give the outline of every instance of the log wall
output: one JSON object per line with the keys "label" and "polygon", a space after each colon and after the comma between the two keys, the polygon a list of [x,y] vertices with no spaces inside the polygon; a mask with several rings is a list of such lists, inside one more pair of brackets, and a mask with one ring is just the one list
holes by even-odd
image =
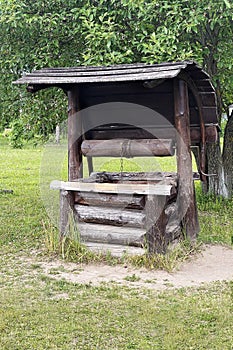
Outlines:
{"label": "log wall", "polygon": [[[137,254],[146,252],[153,253],[165,253],[169,244],[182,236],[182,224],[175,213],[175,209],[177,206],[177,192],[173,190],[170,194],[158,195],[111,194],[94,192],[75,192],[74,199],[74,214],[80,234],[81,241],[87,245],[105,245],[112,251],[113,247],[120,246],[127,251],[130,246],[130,253]],[[167,177],[160,173],[125,173],[123,177],[126,182],[131,184],[136,188],[143,180],[150,184],[167,181],[177,188],[177,175],[168,172]],[[106,173],[94,173],[85,181],[90,182],[103,181],[103,177]],[[107,173],[109,177],[105,177],[105,181],[118,181],[123,178],[120,173]],[[173,220],[170,220],[171,214],[173,215]]]}

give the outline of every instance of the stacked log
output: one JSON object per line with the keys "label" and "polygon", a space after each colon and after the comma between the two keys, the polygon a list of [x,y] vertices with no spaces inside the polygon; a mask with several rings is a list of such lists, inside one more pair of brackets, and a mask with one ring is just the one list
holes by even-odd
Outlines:
{"label": "stacked log", "polygon": [[[114,194],[87,192],[76,192],[74,198],[74,211],[80,233],[81,241],[87,244],[108,244],[126,247],[137,247],[137,254],[140,247],[144,253],[146,248],[149,252],[153,252],[165,253],[168,246],[173,241],[182,235],[181,224],[177,216],[177,194],[175,190],[169,195],[138,195]],[[125,173],[121,174],[117,173],[103,173],[94,173],[84,181],[91,182],[116,182],[121,181],[129,182],[135,185],[146,182],[155,183],[166,182],[172,184],[177,188],[177,175],[173,173]]]}

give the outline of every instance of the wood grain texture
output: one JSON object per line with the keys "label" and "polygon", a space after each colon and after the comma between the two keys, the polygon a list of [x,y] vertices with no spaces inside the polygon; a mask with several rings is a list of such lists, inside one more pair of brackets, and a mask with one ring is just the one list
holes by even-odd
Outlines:
{"label": "wood grain texture", "polygon": [[[167,138],[175,140],[176,138],[176,132],[175,128],[171,128],[159,126],[158,127],[152,126],[146,126],[141,128],[136,128],[119,125],[119,126],[115,125],[115,128],[103,126],[87,131],[87,139],[94,140],[118,139],[122,138],[139,139],[144,139]],[[216,124],[205,125],[206,143],[215,143],[218,135],[218,125]],[[199,144],[201,141],[201,134],[200,127],[191,125],[190,130],[191,144]]]}
{"label": "wood grain texture", "polygon": [[145,230],[136,228],[124,227],[120,227],[109,225],[92,224],[84,223],[79,223],[78,228],[80,235],[81,241],[86,243],[87,242],[92,242],[114,244],[122,245],[139,247],[143,247],[145,243]]}
{"label": "wood grain texture", "polygon": [[179,203],[178,212],[187,236],[191,240],[196,239],[199,229],[196,204],[194,190],[192,170],[192,164],[190,144],[191,144],[190,137],[189,118],[188,95],[188,87],[186,82],[181,80],[175,80],[174,83],[175,111],[175,120],[176,128],[180,135],[177,141],[177,171],[179,175],[178,202]]}
{"label": "wood grain texture", "polygon": [[[179,76],[183,72],[187,73],[194,83],[197,93],[200,94],[203,106],[203,116],[205,123],[218,123],[216,102],[214,100],[215,91],[211,83],[209,76],[193,61],[184,61],[182,62],[166,62],[159,64],[134,64],[116,65],[101,67],[75,67],[47,68],[39,70],[26,74],[21,78],[14,82],[14,84],[28,84],[28,91],[35,92],[53,86],[60,87],[65,91],[69,91],[71,86],[75,87],[79,86],[82,87],[85,108],[94,104],[108,102],[106,99],[110,98],[114,101],[129,102],[136,103],[147,106],[162,114],[173,124],[174,116],[170,113],[173,108],[173,99],[170,93],[170,88],[166,92],[164,109],[162,109],[153,102],[159,103],[161,96],[156,96],[157,88],[166,85],[166,83]],[[114,95],[114,85],[118,85],[118,91],[127,88],[128,92],[120,96]],[[190,111],[198,125],[198,116],[195,110],[195,106],[190,106]],[[136,85],[141,87],[141,94],[136,96],[133,89]],[[105,88],[105,92],[101,91],[99,101],[97,94],[98,88]],[[93,87],[94,92],[88,93],[89,87]],[[152,95],[146,99],[147,93]],[[158,85],[157,82],[163,82]],[[170,105],[172,108],[167,109]]]}
{"label": "wood grain texture", "polygon": [[129,158],[132,157],[155,156],[173,156],[175,152],[174,141],[169,139],[143,139],[139,140],[131,139],[117,139],[115,140],[84,140],[81,146],[82,154],[86,156],[101,157],[125,157]]}
{"label": "wood grain texture", "polygon": [[86,206],[74,204],[74,208],[76,213],[79,221],[84,222],[102,224],[106,224],[118,226],[141,227],[143,227],[145,223],[145,215],[142,211],[125,209],[117,208],[93,206]]}
{"label": "wood grain texture", "polygon": [[145,254],[146,250],[143,248],[121,245],[111,244],[92,242],[86,242],[85,244],[88,249],[96,253],[108,254],[109,253],[113,256],[117,257],[128,256],[140,256]]}
{"label": "wood grain texture", "polygon": [[93,172],[88,179],[85,179],[82,181],[87,182],[109,182],[114,183],[114,182],[118,183],[119,181],[123,182],[127,182],[126,183],[131,181],[136,184],[141,182],[144,183],[148,182],[151,183],[158,183],[177,186],[178,177],[177,173],[173,172],[121,172],[123,173],[115,172]]}
{"label": "wood grain texture", "polygon": [[79,89],[76,87],[69,90],[68,95],[68,175],[69,181],[79,178],[83,176],[82,159],[81,147],[82,139],[82,123],[80,114],[78,113],[80,109],[79,100]]}
{"label": "wood grain texture", "polygon": [[166,231],[167,217],[165,213],[166,197],[162,196],[150,196],[152,195],[146,197],[145,211],[146,215],[146,242],[149,254],[153,254],[157,253],[162,254],[166,253],[167,248],[169,241],[166,235]]}
{"label": "wood grain texture", "polygon": [[159,184],[152,184],[146,183],[148,184],[118,183],[120,184],[112,183],[91,183],[77,182],[79,181],[73,182],[64,182],[55,180],[51,182],[50,187],[52,189],[61,189],[69,191],[87,192],[104,193],[111,193],[116,194],[114,193],[125,194],[142,194],[146,195],[150,194],[159,195],[170,195],[176,191],[175,185]]}
{"label": "wood grain texture", "polygon": [[145,197],[141,195],[134,196],[132,195],[116,194],[112,194],[87,192],[75,192],[75,204],[90,205],[99,206],[116,207],[132,209],[139,209],[139,210],[144,208],[145,201]]}
{"label": "wood grain texture", "polygon": [[69,231],[69,218],[70,214],[72,214],[74,207],[74,195],[72,192],[64,190],[60,190],[60,225],[59,229],[60,233],[60,238],[61,238],[66,235]]}

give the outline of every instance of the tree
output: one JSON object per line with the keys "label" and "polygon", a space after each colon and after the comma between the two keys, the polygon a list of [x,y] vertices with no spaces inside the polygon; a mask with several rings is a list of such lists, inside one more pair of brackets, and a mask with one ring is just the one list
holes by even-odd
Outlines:
{"label": "tree", "polygon": [[[221,116],[223,111],[227,112],[227,106],[233,99],[233,58],[232,54],[233,38],[233,23],[232,19],[233,5],[228,1],[221,1],[211,0],[207,2],[196,0],[173,0],[169,1],[112,1],[110,5],[107,1],[94,1],[95,6],[84,13],[85,22],[82,32],[88,39],[88,44],[83,53],[85,59],[89,64],[129,61],[161,62],[171,60],[196,59],[210,75],[216,88],[219,110],[219,124],[221,124]],[[208,191],[226,196],[231,193],[232,187],[233,166],[231,120],[229,120],[226,129],[223,156],[222,160],[220,144],[208,146],[207,151],[208,173],[216,175],[208,177]]]}
{"label": "tree", "polygon": [[[152,63],[173,60],[196,59],[210,75],[216,88],[219,111],[219,124],[221,124],[221,118],[223,111],[227,113],[227,107],[233,98],[233,57],[231,53],[233,42],[233,24],[232,17],[233,4],[226,0],[222,1],[211,0],[206,2],[196,0],[147,1],[114,1],[110,2],[102,1],[93,1],[93,7],[83,11],[84,20],[82,33],[88,41],[88,45],[84,49],[82,56],[88,64],[133,62],[140,61]],[[233,166],[232,143],[231,125],[230,120],[226,126],[223,159],[220,148],[220,144],[207,146],[207,155],[208,173],[212,176],[208,178],[208,191],[226,196],[231,193],[232,187]]]}
{"label": "tree", "polygon": [[[60,121],[66,117],[66,113],[64,113],[65,99],[61,97],[61,93],[52,91],[39,92],[36,103],[31,103],[32,97],[25,92],[25,87],[12,87],[12,81],[24,73],[47,66],[53,66],[76,65],[81,45],[77,48],[76,42],[78,41],[80,28],[79,23],[74,24],[72,10],[82,7],[82,1],[77,2],[73,0],[67,1],[61,1],[53,0],[48,2],[40,0],[35,2],[24,0],[5,0],[1,2],[0,15],[0,38],[1,42],[0,53],[0,67],[2,73],[0,77],[1,106],[0,110],[2,118],[1,119],[0,130],[10,124],[13,128],[13,140],[15,146],[22,146],[22,139],[29,139],[36,135],[36,137],[46,137],[55,127],[56,123]],[[43,95],[43,99],[38,99],[39,95]]]}
{"label": "tree", "polygon": [[[5,92],[6,84],[8,91],[6,99],[18,100],[14,107],[7,108],[7,103],[2,104],[2,110],[8,111],[4,118],[5,123],[14,118],[21,107],[21,117],[29,120],[31,125],[33,120],[38,120],[38,130],[42,129],[41,115],[47,115],[54,110],[54,98],[57,105],[61,106],[57,95],[52,94],[44,95],[44,104],[40,104],[40,109],[33,111],[35,118],[31,118],[27,102],[32,106],[30,99],[23,90],[10,87],[10,81],[24,72],[48,66],[74,66],[82,64],[94,65],[137,62],[141,61],[151,63],[192,59],[196,60],[210,75],[217,91],[219,110],[219,123],[223,111],[227,112],[227,105],[233,101],[233,57],[231,53],[233,44],[233,4],[228,0],[210,0],[206,2],[198,0],[82,0],[78,2],[73,0],[66,1],[58,0],[30,2],[26,0],[5,0],[1,2],[0,37],[2,42],[0,60],[0,67],[6,74],[0,78],[0,90]],[[208,172],[218,174],[218,176],[209,178],[209,190],[219,194],[223,194],[225,180],[231,193],[233,163],[230,156],[232,138],[228,136],[231,129],[231,118],[229,120],[226,131],[223,155],[222,161],[219,145],[208,150]],[[51,123],[51,128],[55,127],[52,116],[46,123]],[[226,177],[220,176],[225,168]],[[51,106],[46,111],[45,106]]]}

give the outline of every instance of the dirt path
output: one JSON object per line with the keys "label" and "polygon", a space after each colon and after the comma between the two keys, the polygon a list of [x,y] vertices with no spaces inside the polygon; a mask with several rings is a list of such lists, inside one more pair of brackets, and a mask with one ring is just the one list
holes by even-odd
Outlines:
{"label": "dirt path", "polygon": [[233,280],[233,250],[224,246],[216,245],[208,245],[198,254],[189,261],[182,264],[178,270],[172,273],[161,271],[149,271],[145,269],[138,269],[133,267],[98,265],[79,265],[72,263],[64,263],[63,261],[39,262],[40,266],[45,274],[57,279],[64,279],[71,282],[78,283],[97,285],[104,282],[109,283],[115,283],[140,288],[147,288],[161,290],[168,288],[193,287],[206,283],[217,281],[229,280]]}

